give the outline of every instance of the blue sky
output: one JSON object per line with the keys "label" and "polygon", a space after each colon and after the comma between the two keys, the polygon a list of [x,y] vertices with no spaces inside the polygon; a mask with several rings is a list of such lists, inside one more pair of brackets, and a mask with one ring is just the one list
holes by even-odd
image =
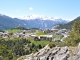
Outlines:
{"label": "blue sky", "polygon": [[18,17],[30,15],[34,14],[38,15],[42,15],[51,17],[55,17],[67,19],[71,19],[71,20],[79,16],[80,14],[80,0],[0,0],[0,13],[3,14],[7,15],[11,17]]}

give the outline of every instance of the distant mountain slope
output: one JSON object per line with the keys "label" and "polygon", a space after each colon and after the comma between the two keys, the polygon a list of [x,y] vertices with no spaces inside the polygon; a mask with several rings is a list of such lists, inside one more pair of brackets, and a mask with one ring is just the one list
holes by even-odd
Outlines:
{"label": "distant mountain slope", "polygon": [[[27,28],[39,28],[39,27],[41,28],[44,29],[44,28],[51,28],[53,26],[57,24],[66,24],[67,22],[66,20],[63,20],[63,19],[54,19],[54,20],[52,20],[53,18],[52,19],[51,18],[49,19],[48,17],[37,17],[37,18],[34,18],[34,16],[33,17],[31,17],[32,19],[19,19],[19,18],[11,18],[12,17],[6,16],[6,15],[2,15],[2,14],[0,14],[0,30],[3,30],[3,29],[10,29],[18,26],[22,26]],[[30,16],[28,16],[30,18]],[[34,18],[34,19],[33,18]]]}
{"label": "distant mountain slope", "polygon": [[34,28],[39,28],[39,27],[43,29],[46,28],[50,28],[55,25],[58,24],[66,24],[67,22],[66,21],[61,19],[57,19],[56,21],[50,20],[44,20],[38,19],[34,19],[32,20],[26,20],[27,22],[31,27],[31,28],[36,27]]}
{"label": "distant mountain slope", "polygon": [[80,20],[80,16],[76,18],[70,22],[66,24],[59,24],[61,25],[57,28],[61,28],[72,29],[72,27],[74,23],[75,22]]}
{"label": "distant mountain slope", "polygon": [[10,17],[4,15],[0,15],[0,29],[8,29],[12,27],[17,26],[17,22],[15,21],[13,21],[15,20]]}
{"label": "distant mountain slope", "polygon": [[4,15],[0,15],[0,30],[13,28],[19,26],[24,26],[25,27],[24,23],[22,22],[25,22],[18,19],[9,17]]}

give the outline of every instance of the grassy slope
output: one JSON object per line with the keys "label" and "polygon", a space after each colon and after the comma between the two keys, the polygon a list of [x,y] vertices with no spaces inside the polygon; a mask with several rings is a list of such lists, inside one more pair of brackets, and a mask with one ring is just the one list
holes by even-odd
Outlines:
{"label": "grassy slope", "polygon": [[22,31],[18,29],[13,29],[11,30],[5,30],[5,32],[14,33]]}
{"label": "grassy slope", "polygon": [[33,42],[36,46],[40,44],[43,46],[47,45],[50,41],[46,40],[36,41],[33,40],[35,39],[29,39],[32,44]]}
{"label": "grassy slope", "polygon": [[45,33],[43,32],[37,32],[36,35],[40,36],[41,35],[45,35]]}

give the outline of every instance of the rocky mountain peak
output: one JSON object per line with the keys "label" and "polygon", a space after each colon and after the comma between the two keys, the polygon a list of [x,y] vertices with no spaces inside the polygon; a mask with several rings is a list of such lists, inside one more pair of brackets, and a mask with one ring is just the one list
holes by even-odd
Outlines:
{"label": "rocky mountain peak", "polygon": [[[37,15],[33,14],[33,15],[24,16],[22,17],[18,17],[19,19],[30,20],[38,19],[45,20],[54,20],[52,21],[60,20],[64,20],[66,19],[63,19],[55,17],[50,17],[42,15]],[[68,20],[66,20],[66,21],[67,21]]]}

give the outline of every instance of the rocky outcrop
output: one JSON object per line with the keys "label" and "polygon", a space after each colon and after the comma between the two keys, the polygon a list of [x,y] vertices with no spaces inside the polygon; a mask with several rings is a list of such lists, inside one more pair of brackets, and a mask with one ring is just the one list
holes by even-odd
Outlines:
{"label": "rocky outcrop", "polygon": [[48,45],[42,49],[38,52],[34,54],[26,55],[24,60],[80,60],[80,42],[78,46],[79,47],[70,47],[64,46],[66,47],[56,47],[50,48]]}

